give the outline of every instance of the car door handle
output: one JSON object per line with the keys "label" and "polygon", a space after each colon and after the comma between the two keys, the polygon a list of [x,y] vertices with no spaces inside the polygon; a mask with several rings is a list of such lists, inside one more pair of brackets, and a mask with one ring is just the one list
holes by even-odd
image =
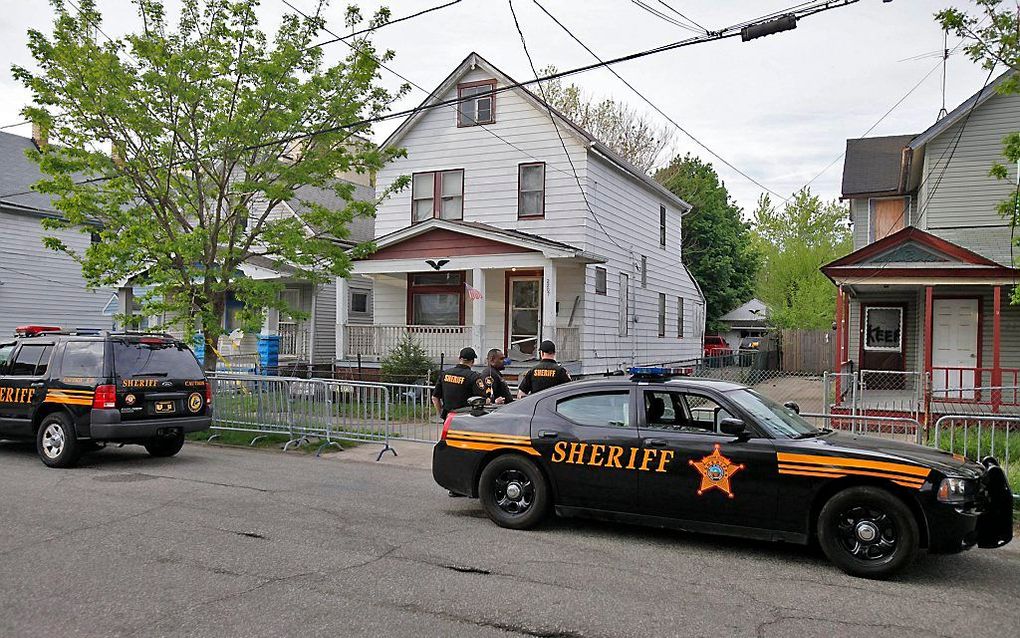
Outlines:
{"label": "car door handle", "polygon": [[656,448],[664,448],[668,446],[668,442],[663,439],[651,438],[653,439],[645,439],[645,447]]}
{"label": "car door handle", "polygon": [[45,384],[45,382],[35,382],[30,384],[30,387],[38,388],[39,387],[43,387]]}
{"label": "car door handle", "polygon": [[545,430],[540,430],[538,434],[540,438],[550,439],[554,439],[559,436],[559,432],[555,431]]}

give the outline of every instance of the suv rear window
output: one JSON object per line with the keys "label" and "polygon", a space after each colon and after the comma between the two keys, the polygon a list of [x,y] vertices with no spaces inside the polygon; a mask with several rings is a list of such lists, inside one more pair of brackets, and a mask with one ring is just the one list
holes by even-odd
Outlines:
{"label": "suv rear window", "polygon": [[61,375],[65,377],[98,377],[103,376],[104,343],[100,341],[68,341],[65,346],[61,367]]}
{"label": "suv rear window", "polygon": [[112,341],[115,374],[121,378],[152,376],[173,379],[203,379],[203,373],[196,359],[190,350],[182,343],[173,341],[154,340],[150,341]]}

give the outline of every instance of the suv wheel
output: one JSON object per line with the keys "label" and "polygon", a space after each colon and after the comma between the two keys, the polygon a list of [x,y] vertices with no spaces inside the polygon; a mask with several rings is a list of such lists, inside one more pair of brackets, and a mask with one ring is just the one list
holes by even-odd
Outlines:
{"label": "suv wheel", "polygon": [[43,463],[50,467],[59,468],[66,468],[73,467],[78,461],[81,451],[74,428],[69,419],[65,414],[58,412],[45,416],[36,433],[37,452]]}
{"label": "suv wheel", "polygon": [[550,506],[550,491],[544,476],[536,464],[523,456],[509,454],[496,458],[485,467],[481,474],[479,485],[479,497],[488,516],[497,524],[503,527],[514,529],[527,529],[539,524],[546,516]]}
{"label": "suv wheel", "polygon": [[182,433],[168,436],[163,436],[147,441],[144,446],[148,453],[154,457],[171,457],[175,455],[182,449],[184,442],[184,437]]}
{"label": "suv wheel", "polygon": [[906,504],[887,490],[875,487],[861,486],[846,489],[836,494],[825,503],[818,517],[817,530],[819,544],[828,558],[843,571],[854,576],[879,579],[888,577],[910,564],[916,555],[919,543],[919,534],[917,522]]}

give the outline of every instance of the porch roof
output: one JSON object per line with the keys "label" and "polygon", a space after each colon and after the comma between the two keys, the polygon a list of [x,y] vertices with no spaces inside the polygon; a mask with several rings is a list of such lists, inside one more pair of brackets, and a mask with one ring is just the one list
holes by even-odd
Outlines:
{"label": "porch roof", "polygon": [[1013,283],[1020,274],[1020,270],[1005,266],[961,246],[914,227],[907,227],[821,267],[821,271],[837,285],[888,284],[963,284],[967,283],[1000,284]]}
{"label": "porch roof", "polygon": [[603,263],[605,258],[584,251],[571,245],[513,229],[505,229],[477,222],[430,219],[384,235],[376,240],[377,252],[355,261],[354,273],[363,274],[386,272],[415,272],[431,268],[437,270],[450,263],[447,269],[544,266],[549,260],[568,260],[577,263]]}

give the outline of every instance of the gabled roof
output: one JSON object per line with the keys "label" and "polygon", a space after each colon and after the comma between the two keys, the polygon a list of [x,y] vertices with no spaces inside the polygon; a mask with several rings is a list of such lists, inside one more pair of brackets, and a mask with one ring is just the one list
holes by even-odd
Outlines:
{"label": "gabled roof", "polygon": [[768,310],[766,304],[757,298],[753,298],[721,316],[719,321],[736,325],[765,325]]}
{"label": "gabled roof", "polygon": [[850,139],[847,140],[842,182],[842,197],[849,197],[890,193],[896,193],[900,185],[903,152],[915,135],[897,135],[893,136]]}
{"label": "gabled roof", "polygon": [[[307,185],[298,187],[295,191],[296,197],[286,204],[307,226],[304,214],[309,209],[303,202],[309,202],[323,206],[332,210],[341,210],[347,207],[347,202],[340,197],[331,189]],[[374,235],[375,219],[370,217],[356,216],[347,226],[350,233],[346,239],[336,240],[345,244],[354,244],[372,241]],[[353,196],[355,201],[369,201],[375,199],[375,192],[372,187],[356,184]]]}
{"label": "gabled roof", "polygon": [[[631,176],[669,200],[680,209],[682,214],[691,210],[692,206],[661,185],[647,174],[616,153],[593,135],[575,123],[524,86],[517,86],[510,90],[515,91],[536,108],[545,113],[552,112],[554,118],[565,125],[566,130],[587,148],[594,151]],[[442,101],[444,96],[455,89],[460,78],[476,68],[480,68],[506,86],[518,84],[515,80],[494,66],[477,53],[471,52],[442,83],[425,98],[416,111],[406,118],[400,125],[382,144],[383,148],[395,145],[407,134],[428,111],[421,108]]]}
{"label": "gabled roof", "polygon": [[445,231],[511,246],[516,248],[539,252],[549,258],[576,258],[593,263],[605,262],[605,258],[591,254],[573,246],[521,231],[505,229],[477,222],[445,220],[434,218],[405,227],[376,239],[377,252],[390,247],[423,235],[437,231]]}
{"label": "gabled roof", "polygon": [[907,227],[823,266],[819,269],[833,281],[846,277],[869,278],[880,275],[892,277],[929,278],[938,276],[964,277],[1016,276],[1017,270],[1003,265],[968,249],[914,227]]}
{"label": "gabled roof", "polygon": [[31,190],[32,185],[44,178],[38,166],[25,155],[26,150],[36,148],[34,142],[29,138],[0,131],[0,207],[49,216],[55,216],[59,214],[53,207],[49,196]]}
{"label": "gabled roof", "polygon": [[974,94],[937,122],[922,133],[913,138],[908,146],[912,149],[918,149],[965,117],[970,110],[979,106],[998,93],[998,86],[1016,72],[1011,69],[1005,72]]}

